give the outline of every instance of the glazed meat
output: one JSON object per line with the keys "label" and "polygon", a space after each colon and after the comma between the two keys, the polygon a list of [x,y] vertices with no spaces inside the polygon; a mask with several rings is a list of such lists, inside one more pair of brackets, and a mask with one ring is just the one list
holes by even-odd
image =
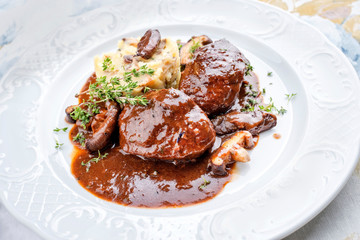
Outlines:
{"label": "glazed meat", "polygon": [[194,53],[193,61],[190,61],[186,66],[182,74],[179,89],[181,90],[189,96],[209,115],[215,115],[224,112],[230,108],[233,104],[238,95],[243,78],[245,72],[249,63],[243,54],[233,45],[229,41],[222,39],[199,48]]}
{"label": "glazed meat", "polygon": [[151,91],[145,95],[149,102],[147,106],[131,105],[126,105],[119,117],[120,146],[125,152],[147,158],[174,162],[175,164],[188,161],[197,158],[213,145],[216,136],[211,122],[207,116],[193,100],[181,91],[174,89],[164,89],[156,91]]}

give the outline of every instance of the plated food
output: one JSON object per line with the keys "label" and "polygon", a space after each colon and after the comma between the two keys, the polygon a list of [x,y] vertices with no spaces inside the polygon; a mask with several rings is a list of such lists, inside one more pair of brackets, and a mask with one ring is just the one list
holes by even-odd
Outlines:
{"label": "plated food", "polygon": [[66,120],[74,125],[69,135],[74,145],[72,172],[81,185],[98,197],[121,204],[137,207],[149,207],[182,206],[201,202],[216,196],[231,179],[234,162],[248,162],[250,158],[247,150],[255,147],[260,133],[276,126],[277,118],[273,112],[275,108],[273,103],[264,104],[258,78],[248,60],[235,46],[225,39],[213,41],[207,35],[195,36],[185,43],[176,42],[168,38],[162,39],[159,31],[150,29],[140,38],[124,38],[119,42],[117,51],[95,57],[95,72],[87,81],[77,96],[79,103],[66,108]]}

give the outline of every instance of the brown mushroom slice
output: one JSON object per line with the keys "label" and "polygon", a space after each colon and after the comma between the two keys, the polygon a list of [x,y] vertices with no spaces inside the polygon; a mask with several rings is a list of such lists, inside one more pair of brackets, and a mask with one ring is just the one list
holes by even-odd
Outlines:
{"label": "brown mushroom slice", "polygon": [[250,157],[248,153],[245,148],[249,149],[254,147],[253,137],[250,132],[246,131],[241,131],[236,133],[228,140],[223,143],[220,148],[219,148],[210,156],[209,163],[211,170],[213,174],[222,176],[227,174],[226,168],[227,164],[233,163],[234,161],[241,162],[246,162],[250,161]]}
{"label": "brown mushroom slice", "polygon": [[106,101],[106,112],[101,113],[94,117],[94,119],[91,125],[93,130],[93,136],[85,141],[85,146],[88,151],[93,152],[100,150],[107,146],[109,144],[111,136],[114,131],[116,127],[118,117],[120,110],[120,106],[116,102],[112,101]]}
{"label": "brown mushroom slice", "polygon": [[140,40],[137,46],[137,56],[140,56],[145,59],[150,59],[155,52],[159,44],[160,44],[161,38],[160,32],[157,30],[150,29],[146,31],[146,32]]}
{"label": "brown mushroom slice", "polygon": [[72,105],[68,106],[65,110],[66,115],[65,117],[65,121],[71,124],[74,124],[76,121],[71,117],[71,113],[73,112],[75,107],[77,106],[75,105]]}
{"label": "brown mushroom slice", "polygon": [[226,114],[218,116],[211,120],[214,126],[214,128],[217,134],[220,135],[228,134],[240,130],[245,130],[249,131],[252,135],[257,135],[261,132],[268,130],[276,126],[277,122],[277,118],[274,114],[267,112],[261,111],[243,112],[237,111],[233,111]]}
{"label": "brown mushroom slice", "polygon": [[180,63],[181,65],[185,65],[193,58],[193,54],[197,48],[198,48],[211,43],[213,42],[209,37],[205,35],[200,35],[202,36],[193,36],[186,44],[181,47],[180,52]]}

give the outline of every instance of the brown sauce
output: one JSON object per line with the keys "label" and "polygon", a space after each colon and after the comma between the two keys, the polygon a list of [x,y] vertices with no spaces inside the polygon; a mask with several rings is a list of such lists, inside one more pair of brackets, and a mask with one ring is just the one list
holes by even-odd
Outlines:
{"label": "brown sauce", "polygon": [[281,135],[277,133],[274,133],[273,136],[275,139],[280,139],[281,137]]}
{"label": "brown sauce", "polygon": [[101,160],[97,163],[92,163],[87,172],[87,167],[82,165],[98,155],[90,155],[86,150],[75,147],[72,164],[72,173],[82,186],[90,192],[100,198],[121,204],[137,207],[167,207],[182,206],[202,202],[212,198],[220,192],[226,183],[230,181],[231,177],[231,173],[224,177],[218,177],[211,175],[207,168],[208,163],[206,157],[199,159],[195,162],[176,166],[171,163],[162,162],[158,161],[144,160],[138,157],[123,153],[119,147],[114,146],[103,153],[108,153],[107,157]]}

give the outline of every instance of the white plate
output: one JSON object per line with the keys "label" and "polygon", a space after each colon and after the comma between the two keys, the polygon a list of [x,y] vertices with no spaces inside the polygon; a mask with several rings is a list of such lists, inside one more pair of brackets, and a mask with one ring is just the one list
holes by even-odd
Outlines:
{"label": "white plate", "polygon": [[[27,51],[18,63],[0,81],[0,196],[5,206],[18,218],[44,237],[51,239],[147,239],[151,238],[218,239],[276,239],[286,236],[306,223],[323,209],[343,187],[355,166],[360,144],[360,89],[357,75],[343,54],[315,29],[283,11],[258,2],[248,1],[174,1],[125,2],[120,5],[96,10],[79,17]],[[115,49],[117,40],[127,36],[140,36],[150,27],[159,29],[163,36],[186,40],[192,35],[207,34],[213,39],[226,38],[241,49],[250,60],[260,78],[261,84],[267,91],[266,97],[272,96],[276,105],[285,107],[288,111],[286,115],[280,117],[276,128],[262,134],[258,146],[251,153],[252,161],[248,164],[239,165],[237,175],[233,181],[226,186],[223,192],[211,201],[189,207],[164,209],[142,209],[125,207],[98,199],[80,186],[70,173],[70,155],[72,147],[67,134],[54,134],[52,128],[67,126],[63,120],[65,107],[75,102],[74,95],[93,70],[92,56]],[[285,93],[297,93],[296,99],[288,104],[285,98]],[[55,151],[55,139],[65,143],[62,151]],[[280,141],[272,138],[272,133],[281,133]],[[271,70],[273,77],[266,76]]]}

